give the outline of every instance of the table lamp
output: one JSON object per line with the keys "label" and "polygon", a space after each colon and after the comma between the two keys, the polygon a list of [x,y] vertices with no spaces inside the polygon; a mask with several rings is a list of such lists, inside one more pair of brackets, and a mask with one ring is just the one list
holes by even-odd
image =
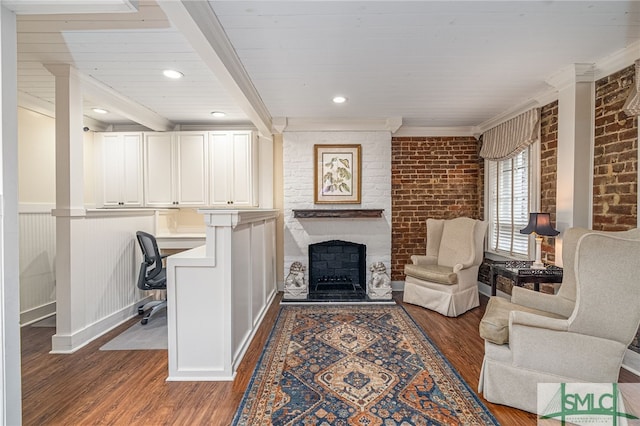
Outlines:
{"label": "table lamp", "polygon": [[549,213],[539,213],[530,213],[529,222],[525,228],[520,230],[520,234],[535,234],[536,246],[536,258],[531,267],[535,269],[541,269],[545,267],[541,260],[541,256],[542,236],[555,236],[560,233],[551,226]]}

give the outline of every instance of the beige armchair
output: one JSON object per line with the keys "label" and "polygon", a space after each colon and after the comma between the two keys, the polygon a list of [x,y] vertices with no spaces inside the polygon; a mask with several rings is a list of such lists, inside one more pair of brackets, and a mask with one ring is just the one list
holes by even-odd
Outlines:
{"label": "beige armchair", "polygon": [[519,287],[513,287],[510,301],[502,297],[491,297],[479,327],[479,334],[487,341],[498,344],[504,344],[508,342],[509,331],[508,327],[509,321],[509,312],[515,310],[532,313],[546,317],[567,319],[574,311],[576,296],[575,256],[578,241],[583,234],[590,233],[596,233],[604,235],[611,235],[629,239],[640,239],[640,229],[616,232],[595,231],[578,227],[574,227],[565,231],[562,237],[563,280],[557,294],[547,294],[533,291]]}
{"label": "beige armchair", "polygon": [[411,255],[412,264],[405,265],[405,284],[403,298],[404,302],[418,305],[435,311],[447,316],[457,316],[479,305],[478,286],[478,270],[483,258],[483,244],[487,226],[486,222],[464,217],[446,220],[427,219],[427,232],[426,255]]}
{"label": "beige armchair", "polygon": [[[508,315],[508,344],[497,344],[485,339],[485,352],[478,389],[488,401],[514,407],[531,412],[536,412],[537,383],[601,382],[608,383],[617,381],[623,357],[640,324],[640,282],[640,240],[622,237],[619,233],[583,232],[577,241],[572,271],[568,271],[565,264],[565,274],[575,280],[575,303],[569,318],[552,318],[534,313],[517,310],[510,311]],[[637,235],[636,230],[627,232],[627,237]],[[564,243],[563,252],[571,249]],[[563,305],[563,301],[551,303]]]}

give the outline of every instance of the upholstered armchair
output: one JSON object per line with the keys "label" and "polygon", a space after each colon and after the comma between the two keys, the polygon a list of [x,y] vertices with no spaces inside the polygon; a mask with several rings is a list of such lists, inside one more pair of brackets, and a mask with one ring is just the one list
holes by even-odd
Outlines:
{"label": "upholstered armchair", "polygon": [[[609,383],[617,381],[623,357],[640,324],[640,261],[640,240],[628,237],[637,237],[637,230],[627,232],[626,238],[620,233],[586,232],[581,229],[575,250],[563,243],[563,260],[567,260],[564,251],[573,251],[572,271],[567,270],[569,265],[565,265],[565,274],[575,281],[575,302],[568,318],[556,318],[515,309],[508,312],[508,344],[497,344],[485,339],[485,352],[478,389],[488,401],[536,413],[537,383],[551,383],[594,382]],[[566,302],[560,301],[547,305],[556,308]],[[562,307],[555,315],[565,314]]]}
{"label": "upholstered armchair", "polygon": [[611,235],[629,239],[640,239],[640,229],[615,232],[595,231],[579,227],[573,227],[565,231],[562,237],[563,280],[557,294],[550,294],[535,292],[525,288],[513,287],[510,301],[502,297],[491,297],[479,326],[479,332],[481,337],[490,342],[497,344],[504,344],[508,342],[509,312],[515,310],[532,313],[543,316],[566,319],[573,313],[575,305],[576,295],[575,255],[578,241],[583,234],[590,233],[596,233],[604,235]]}
{"label": "upholstered armchair", "polygon": [[426,255],[411,255],[412,264],[405,265],[405,284],[403,298],[404,302],[418,305],[435,311],[447,316],[455,317],[479,305],[478,286],[478,271],[484,255],[483,245],[487,227],[487,222],[464,217],[447,220],[427,219],[427,232]]}

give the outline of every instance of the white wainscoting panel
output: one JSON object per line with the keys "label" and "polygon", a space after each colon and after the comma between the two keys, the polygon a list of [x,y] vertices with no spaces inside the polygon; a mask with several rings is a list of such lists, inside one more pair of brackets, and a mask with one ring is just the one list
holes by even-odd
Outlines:
{"label": "white wainscoting panel", "polygon": [[31,208],[21,206],[19,217],[19,260],[20,282],[20,322],[24,325],[38,320],[55,313],[55,257],[56,251],[55,218],[51,216],[50,210],[35,207]]}
{"label": "white wainscoting panel", "polygon": [[[72,263],[74,272],[72,301],[58,301],[58,329],[52,340],[52,353],[67,353],[75,351],[137,313],[137,304],[148,295],[137,289],[137,279],[142,257],[135,235],[138,230],[154,233],[155,221],[153,211],[128,213],[115,211],[109,212],[94,212],[74,220],[76,229],[73,233]],[[62,306],[70,306],[70,312],[64,312]],[[57,283],[59,289],[64,284]]]}

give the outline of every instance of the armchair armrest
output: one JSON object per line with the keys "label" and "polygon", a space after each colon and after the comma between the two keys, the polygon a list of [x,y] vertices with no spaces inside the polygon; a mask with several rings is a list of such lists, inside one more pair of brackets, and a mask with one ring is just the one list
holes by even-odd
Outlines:
{"label": "armchair armrest", "polygon": [[541,372],[557,376],[561,382],[567,378],[588,382],[605,382],[616,381],[619,373],[620,364],[612,360],[621,360],[626,350],[626,345],[619,342],[589,335],[567,331],[569,327],[569,320],[548,318],[525,312],[510,312],[509,347],[512,357],[513,366],[535,372]]}
{"label": "armchair armrest", "polygon": [[412,255],[411,258],[413,264],[418,265],[424,266],[425,265],[433,265],[437,264],[437,257],[433,256],[425,255]]}
{"label": "armchair armrest", "polygon": [[576,303],[559,296],[537,292],[514,286],[512,292],[511,302],[523,306],[547,312],[549,312],[568,318],[572,313]]}
{"label": "armchair armrest", "polygon": [[519,325],[557,331],[567,331],[569,326],[568,320],[547,317],[528,312],[520,311],[511,311],[509,314],[509,327],[511,331],[513,326]]}

